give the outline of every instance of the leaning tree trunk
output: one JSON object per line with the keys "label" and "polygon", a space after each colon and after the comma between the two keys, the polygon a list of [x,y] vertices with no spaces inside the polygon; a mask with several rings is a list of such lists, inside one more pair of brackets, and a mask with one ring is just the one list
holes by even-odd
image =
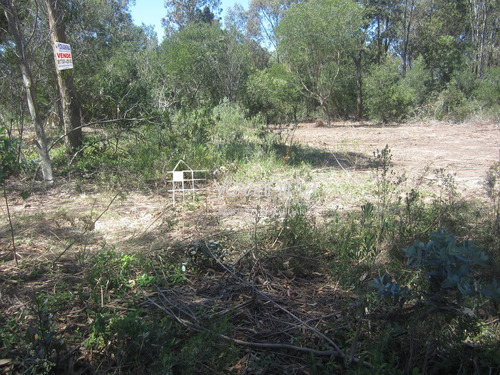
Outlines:
{"label": "leaning tree trunk", "polygon": [[52,182],[53,178],[52,171],[45,133],[38,107],[35,90],[35,84],[26,54],[25,40],[18,15],[14,8],[12,0],[0,0],[0,4],[3,6],[5,15],[16,46],[20,64],[20,68],[23,80],[23,83],[27,93],[27,99],[29,111],[34,125],[36,136],[36,144],[41,161],[41,168],[43,177],[45,181]]}
{"label": "leaning tree trunk", "polygon": [[319,96],[318,100],[319,98],[320,105],[323,110],[325,115],[325,119],[327,123],[327,127],[331,125],[331,117],[329,111],[328,104],[326,99],[320,96]]}
{"label": "leaning tree trunk", "polygon": [[62,14],[57,0],[45,0],[47,10],[50,33],[54,57],[54,61],[59,91],[61,99],[61,104],[63,117],[64,130],[67,135],[66,139],[66,145],[69,151],[73,151],[81,147],[83,138],[81,126],[81,112],[79,103],[77,99],[72,70],[66,70],[60,71],[57,66],[56,45],[57,42],[66,43],[65,26],[62,19]]}

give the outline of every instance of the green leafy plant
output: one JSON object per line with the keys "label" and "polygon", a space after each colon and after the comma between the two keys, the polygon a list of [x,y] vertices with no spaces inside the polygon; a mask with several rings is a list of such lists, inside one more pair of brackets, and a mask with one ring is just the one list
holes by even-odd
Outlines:
{"label": "green leafy plant", "polygon": [[395,281],[388,281],[386,275],[384,275],[379,279],[375,278],[369,285],[375,288],[378,296],[383,299],[388,297],[393,299],[394,304],[402,303],[408,298],[410,289],[407,287],[402,287]]}
{"label": "green leafy plant", "polygon": [[10,176],[20,171],[21,165],[18,160],[18,152],[19,142],[3,134],[7,133],[5,128],[0,128],[0,183],[1,183]]}
{"label": "green leafy plant", "polygon": [[386,123],[392,121],[399,121],[404,119],[407,115],[412,104],[411,92],[408,92],[402,83],[397,62],[389,59],[388,60],[372,69],[371,73],[366,80],[366,107],[370,118]]}
{"label": "green leafy plant", "polygon": [[478,268],[486,266],[489,257],[471,240],[457,243],[456,238],[453,234],[447,234],[444,230],[440,229],[436,232],[431,233],[431,240],[426,244],[420,241],[415,242],[414,244],[404,250],[410,268],[425,270],[429,283],[429,291],[432,293],[443,293],[448,290],[458,290],[463,297],[470,296],[479,292],[476,279],[479,275]]}
{"label": "green leafy plant", "polygon": [[42,294],[34,297],[30,306],[31,318],[28,325],[26,339],[29,346],[26,346],[26,351],[22,357],[23,366],[27,374],[50,374],[56,367],[60,359],[60,355],[64,348],[64,344],[57,331],[54,319],[54,312],[50,307],[50,298]]}

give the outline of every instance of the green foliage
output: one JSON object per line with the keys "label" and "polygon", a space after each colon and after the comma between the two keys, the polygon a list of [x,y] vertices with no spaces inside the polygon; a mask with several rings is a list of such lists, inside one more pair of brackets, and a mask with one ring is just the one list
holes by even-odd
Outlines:
{"label": "green foliage", "polygon": [[331,102],[333,90],[337,82],[339,72],[345,68],[348,56],[357,49],[362,21],[362,9],[357,3],[347,0],[318,0],[293,4],[285,14],[277,28],[278,52],[291,71],[293,75],[304,88],[308,96],[316,101],[324,110],[327,122],[330,123]]}
{"label": "green foliage", "polygon": [[409,288],[405,286],[406,287],[401,287],[396,281],[392,281],[388,282],[385,274],[379,279],[376,278],[369,284],[376,289],[377,295],[381,298],[385,298],[389,297],[393,299],[393,304],[403,303],[407,297],[409,293]]}
{"label": "green foliage", "polygon": [[[500,248],[500,163],[497,162],[490,166],[485,179],[484,184],[486,192],[491,201],[492,207],[488,216],[489,216],[484,229],[485,241],[491,249],[496,249]],[[500,263],[500,253],[494,250],[491,254],[493,264],[498,267]]]}
{"label": "green foliage", "polygon": [[88,348],[94,350],[103,350],[108,354],[113,353],[115,362],[120,366],[137,368],[150,367],[154,370],[170,372],[176,360],[173,354],[175,346],[178,342],[178,328],[166,319],[158,321],[151,321],[144,310],[138,309],[124,315],[90,312],[92,321],[90,335],[86,342]]}
{"label": "green foliage", "polygon": [[266,69],[255,72],[248,78],[247,87],[247,91],[249,106],[254,113],[262,113],[266,118],[267,123],[288,123],[297,120],[297,112],[302,96],[299,87],[292,74],[286,70],[285,64],[274,64]]}
{"label": "green foliage", "polygon": [[366,98],[365,103],[367,112],[370,118],[386,123],[390,121],[401,121],[406,117],[412,104],[412,95],[406,89],[402,82],[396,61],[388,59],[385,62],[373,68],[370,73],[365,82],[365,86]]}
{"label": "green foliage", "polygon": [[491,165],[486,175],[484,187],[488,196],[493,202],[494,208],[496,215],[500,215],[500,162],[496,162],[492,165]]}
{"label": "green foliage", "polygon": [[483,76],[478,82],[478,84],[475,88],[473,95],[480,103],[486,111],[491,113],[495,117],[498,119],[498,115],[500,106],[500,67],[491,67],[485,72]]}
{"label": "green foliage", "polygon": [[0,128],[0,183],[1,183],[10,176],[20,171],[21,165],[18,160],[18,152],[19,142],[5,135],[6,129],[4,128]]}
{"label": "green foliage", "polygon": [[147,55],[156,63],[152,65],[145,65],[142,69],[142,76],[149,81],[156,101],[164,104],[167,110],[171,111],[180,110],[192,110],[202,106],[212,108],[219,104],[225,97],[234,102],[241,98],[244,91],[244,83],[249,72],[250,60],[246,47],[238,42],[235,35],[226,30],[221,29],[218,24],[202,24],[192,24],[166,39],[159,48]]}
{"label": "green foliage", "polygon": [[472,94],[480,84],[476,76],[469,70],[464,70],[456,73],[443,91],[438,96],[435,106],[435,116],[441,120],[452,120],[456,122],[462,122],[468,119],[477,109],[477,103],[474,102]]}
{"label": "green foliage", "polygon": [[[125,127],[131,124],[118,121],[123,118],[131,118],[143,116],[145,112],[149,110],[151,100],[149,96],[151,91],[147,88],[148,83],[139,76],[139,68],[141,63],[144,59],[144,52],[132,52],[135,48],[128,43],[124,43],[122,49],[118,49],[103,63],[103,67],[90,76],[85,85],[93,85],[89,88],[89,92],[83,92],[89,96],[85,98],[83,108],[85,116],[91,119],[102,117],[109,119],[118,119],[117,124],[121,124]],[[98,97],[93,97],[96,93],[100,93]]]}
{"label": "green foliage", "polygon": [[402,90],[406,92],[413,105],[410,109],[418,113],[421,111],[421,107],[425,106],[434,99],[432,93],[430,82],[430,78],[424,63],[423,59],[420,55],[413,63],[411,69],[406,71],[406,75],[401,82]]}
{"label": "green foliage", "polygon": [[245,110],[238,103],[231,103],[228,99],[224,99],[221,103],[212,110],[212,120],[214,125],[211,130],[212,140],[216,145],[224,143],[229,144],[235,144],[247,142],[256,142],[260,139],[258,137],[262,130],[262,123],[260,117],[249,118]]}
{"label": "green foliage", "polygon": [[27,330],[27,339],[32,345],[31,349],[23,359],[23,365],[28,373],[37,374],[49,374],[56,367],[59,355],[64,346],[55,329],[55,324],[52,315],[52,310],[47,308],[48,299],[44,299],[39,296],[35,296],[33,303],[33,319]]}
{"label": "green foliage", "polygon": [[204,322],[203,332],[189,334],[177,323],[161,317],[145,309],[138,309],[123,315],[115,312],[98,313],[91,311],[90,318],[92,322],[90,336],[86,342],[88,348],[106,354],[108,358],[114,357],[110,365],[131,368],[136,373],[143,373],[145,368],[159,374],[181,373],[185,374],[198,373],[199,365],[208,364],[221,370],[227,366],[232,349],[226,345],[216,345],[217,334],[227,334],[231,327],[226,318]]}
{"label": "green foliage", "polygon": [[431,91],[439,92],[443,90],[451,79],[454,72],[462,66],[463,59],[467,52],[467,42],[461,37],[465,31],[467,23],[467,11],[463,2],[457,2],[437,1],[431,4],[429,3],[423,3],[419,4],[417,12],[421,14],[412,25],[413,36],[410,40],[410,47],[411,53],[415,59],[421,55],[429,78],[427,82]]}
{"label": "green foliage", "polygon": [[219,262],[223,263],[224,259],[227,255],[227,251],[223,249],[219,242],[220,241],[199,241],[193,243],[189,245],[188,249],[188,253],[191,260],[191,264],[197,268],[206,268],[221,269]]}
{"label": "green foliage", "polygon": [[380,201],[380,206],[381,212],[386,212],[387,204],[390,202],[391,196],[395,188],[392,178],[395,175],[391,168],[392,166],[392,155],[388,145],[387,145],[380,151],[377,149],[371,162],[375,165],[376,179],[376,194]]}
{"label": "green foliage", "polygon": [[443,293],[447,290],[458,290],[463,297],[474,295],[479,293],[476,277],[478,277],[478,267],[484,267],[487,263],[488,257],[480,248],[475,245],[473,241],[464,241],[457,243],[454,234],[448,234],[441,229],[436,232],[431,233],[431,241],[427,244],[417,241],[411,246],[405,249],[405,255],[409,260],[408,264],[411,268],[424,270],[429,281],[429,291],[432,293]]}
{"label": "green foliage", "polygon": [[282,243],[283,250],[281,251],[284,262],[283,264],[290,273],[299,277],[304,277],[313,273],[321,268],[321,258],[324,253],[325,240],[323,231],[316,224],[313,216],[309,212],[308,204],[301,200],[291,200],[286,209],[285,216],[283,220],[283,226],[280,232],[280,239]]}

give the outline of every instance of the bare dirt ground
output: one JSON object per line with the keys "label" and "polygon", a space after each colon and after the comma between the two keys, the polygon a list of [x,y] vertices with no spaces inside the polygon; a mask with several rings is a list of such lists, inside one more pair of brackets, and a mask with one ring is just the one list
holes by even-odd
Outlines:
{"label": "bare dirt ground", "polygon": [[500,162],[500,123],[483,123],[449,124],[440,122],[426,123],[419,122],[414,124],[390,125],[385,126],[354,123],[336,123],[329,127],[318,127],[315,123],[301,124],[295,132],[295,138],[299,143],[330,152],[349,149],[370,157],[376,149],[381,150],[388,144],[393,156],[393,168],[399,172],[406,172],[408,177],[414,178],[423,174],[426,167],[432,170],[443,168],[447,173],[456,174],[455,179],[459,190],[472,194],[481,194],[482,186],[488,168],[495,162]]}

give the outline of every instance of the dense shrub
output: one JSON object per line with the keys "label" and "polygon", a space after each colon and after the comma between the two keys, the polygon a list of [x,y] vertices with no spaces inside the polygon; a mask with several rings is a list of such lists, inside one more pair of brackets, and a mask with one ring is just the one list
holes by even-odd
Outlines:
{"label": "dense shrub", "polygon": [[480,103],[481,107],[488,112],[489,112],[498,118],[498,114],[500,111],[500,67],[492,67],[484,73],[483,77],[478,83],[473,93]]}
{"label": "dense shrub", "polygon": [[248,78],[247,87],[248,105],[253,113],[257,113],[261,112],[265,115],[267,123],[287,123],[296,120],[298,107],[300,104],[301,94],[298,86],[293,76],[287,71],[285,66],[281,64],[276,64],[268,68],[254,73]]}
{"label": "dense shrub", "polygon": [[396,61],[388,60],[382,64],[373,68],[370,75],[366,78],[365,87],[366,98],[365,103],[368,115],[372,119],[378,120],[384,122],[403,120],[407,115],[410,107],[412,103],[410,95],[401,83],[400,73]]}
{"label": "dense shrub", "polygon": [[18,161],[18,154],[17,150],[18,144],[17,140],[14,140],[4,135],[6,130],[0,127],[0,183],[2,182],[11,175],[19,171],[20,167],[20,163]]}

